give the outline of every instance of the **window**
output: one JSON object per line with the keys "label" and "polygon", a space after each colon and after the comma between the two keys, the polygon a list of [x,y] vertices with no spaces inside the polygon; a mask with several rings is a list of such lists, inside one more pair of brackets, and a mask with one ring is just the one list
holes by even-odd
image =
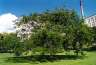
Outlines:
{"label": "window", "polygon": [[96,21],[96,15],[95,17],[95,23]]}
{"label": "window", "polygon": [[94,22],[94,17],[92,17],[91,20],[91,22]]}

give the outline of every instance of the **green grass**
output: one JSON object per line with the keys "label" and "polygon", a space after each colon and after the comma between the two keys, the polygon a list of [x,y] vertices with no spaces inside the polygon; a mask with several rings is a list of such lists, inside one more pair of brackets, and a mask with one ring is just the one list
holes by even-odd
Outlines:
{"label": "green grass", "polygon": [[8,57],[13,57],[13,55],[8,53],[0,53],[0,65],[96,65],[96,52],[87,52],[87,54],[85,58],[83,59],[69,60],[61,60],[50,62],[41,62],[43,63],[38,62],[34,63],[35,62],[11,62],[5,60],[8,60]]}

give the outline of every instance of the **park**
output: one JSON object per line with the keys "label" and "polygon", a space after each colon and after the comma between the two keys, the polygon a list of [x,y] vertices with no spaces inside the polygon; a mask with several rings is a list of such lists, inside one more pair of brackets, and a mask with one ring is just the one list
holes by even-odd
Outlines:
{"label": "park", "polygon": [[15,33],[1,33],[0,36],[0,64],[3,65],[32,65],[30,64],[39,65],[75,65],[73,64],[80,65],[94,65],[96,64],[95,60],[96,60],[95,56],[96,52],[96,44],[95,46],[96,40],[96,28],[94,27],[88,27],[85,23],[84,25],[84,20],[78,16],[74,10],[62,9],[61,7],[60,9],[56,9],[44,12],[39,14],[35,13],[28,16],[22,16],[24,17],[20,20],[21,21],[15,24],[20,28],[16,31],[19,31]]}
{"label": "park", "polygon": [[[43,1],[38,2],[38,3],[34,1],[28,0],[30,1],[19,1],[15,0],[17,1],[15,3],[11,5],[12,8],[9,7],[10,11],[14,12],[18,17],[10,13],[0,15],[0,65],[96,65],[96,14],[88,17],[84,15],[90,13],[90,12],[92,9],[85,13],[83,8],[84,2],[87,3],[89,3],[89,1],[79,0],[74,2],[72,6],[76,7],[74,8],[69,7],[63,6],[65,7],[60,6],[63,2],[65,3],[69,2],[67,6],[74,1],[55,1],[53,3],[48,0],[48,1],[46,4],[46,2],[47,0],[43,2]],[[39,8],[37,13],[35,9],[36,7],[33,5],[39,6],[37,5],[41,6]],[[51,5],[55,5],[56,3],[56,6],[51,8],[50,10],[50,7]],[[77,9],[76,5],[77,6],[76,2],[78,3],[79,1],[79,5]],[[8,1],[4,2],[5,3],[9,4],[9,1],[7,2]],[[5,7],[5,10],[8,11],[8,8]],[[42,5],[45,7],[46,8],[42,9]],[[0,12],[3,11],[3,9],[0,9]],[[50,2],[50,5],[48,4],[49,1]],[[47,5],[48,9],[46,7],[45,5]],[[34,2],[36,3],[34,5],[33,1]],[[59,6],[57,7],[57,3]],[[42,3],[44,4],[40,5]],[[9,6],[11,6],[10,5],[6,5]],[[34,9],[34,10],[32,9],[33,7]],[[22,9],[22,13],[21,11]]]}

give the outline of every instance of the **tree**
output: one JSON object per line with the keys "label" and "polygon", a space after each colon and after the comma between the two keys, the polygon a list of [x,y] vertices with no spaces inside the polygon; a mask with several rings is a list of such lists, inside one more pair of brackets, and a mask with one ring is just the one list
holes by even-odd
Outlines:
{"label": "tree", "polygon": [[49,54],[54,55],[52,54],[58,53],[58,49],[61,53],[62,49],[64,49],[66,51],[72,50],[73,51],[78,55],[78,54],[80,51],[82,55],[83,54],[82,52],[84,47],[90,44],[91,42],[92,44],[92,35],[91,28],[86,26],[84,23],[85,22],[81,19],[80,18],[73,10],[61,9],[56,9],[58,10],[49,11],[42,13],[34,15],[28,16],[23,18],[23,21],[21,21],[22,23],[26,22],[27,23],[31,21],[29,20],[34,20],[38,23],[39,21],[40,25],[38,28],[34,28],[34,30],[30,31],[33,33],[30,36],[30,38],[24,41],[22,46],[23,46],[25,51],[22,50],[22,52],[30,51],[34,52],[38,52],[43,54]]}
{"label": "tree", "polygon": [[77,56],[80,50],[81,54],[83,54],[82,50],[84,49],[84,46],[86,46],[86,47],[92,43],[92,32],[91,28],[86,25],[85,24],[81,22],[77,28],[77,30],[75,32],[75,37],[73,41],[74,41],[73,44],[73,48],[77,50],[75,51],[77,54]]}
{"label": "tree", "polygon": [[0,42],[0,48],[1,52],[13,52],[14,50],[15,45],[19,42],[19,40],[16,35],[15,33],[4,33],[0,35],[0,39],[1,37]]}

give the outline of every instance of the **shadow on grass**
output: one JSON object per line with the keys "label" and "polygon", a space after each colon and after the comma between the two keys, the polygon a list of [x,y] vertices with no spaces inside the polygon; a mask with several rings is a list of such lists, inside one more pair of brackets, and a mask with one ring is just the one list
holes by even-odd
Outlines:
{"label": "shadow on grass", "polygon": [[96,51],[96,46],[93,46],[89,48],[85,48],[84,51],[91,51],[89,52],[93,51]]}
{"label": "shadow on grass", "polygon": [[48,62],[46,61],[53,62],[59,60],[71,60],[82,59],[83,57],[82,56],[70,55],[35,55],[33,56],[18,57],[12,57],[6,58],[8,59],[4,62],[8,62],[19,63],[23,63],[36,62]]}

